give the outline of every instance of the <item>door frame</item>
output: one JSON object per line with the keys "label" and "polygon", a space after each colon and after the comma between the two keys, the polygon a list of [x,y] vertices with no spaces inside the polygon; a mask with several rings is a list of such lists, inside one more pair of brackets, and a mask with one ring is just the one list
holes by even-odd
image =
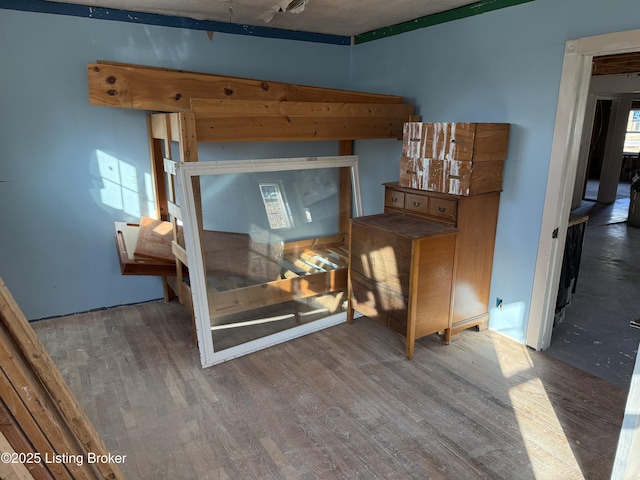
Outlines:
{"label": "door frame", "polygon": [[539,244],[535,269],[531,304],[526,335],[525,344],[537,350],[543,350],[550,346],[560,273],[578,163],[591,75],[593,57],[612,54],[640,51],[640,30],[632,30],[570,40],[566,42],[561,78],[543,212]]}

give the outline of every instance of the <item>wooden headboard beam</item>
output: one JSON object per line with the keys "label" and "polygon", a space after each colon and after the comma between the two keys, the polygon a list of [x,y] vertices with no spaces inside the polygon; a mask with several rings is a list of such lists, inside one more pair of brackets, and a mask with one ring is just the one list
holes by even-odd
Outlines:
{"label": "wooden headboard beam", "polygon": [[309,141],[332,140],[350,140],[388,138],[402,139],[402,134],[404,117],[392,119],[387,118],[355,117],[288,117],[284,116],[262,117],[248,117],[239,116],[231,117],[197,118],[197,137],[200,142],[240,142],[263,141]]}
{"label": "wooden headboard beam", "polygon": [[406,122],[413,113],[413,106],[408,104],[362,103],[330,102],[309,102],[246,100],[208,99],[193,98],[190,102],[191,106],[190,110],[200,117],[258,116],[319,117],[376,117],[380,118],[397,117],[403,117]]}
{"label": "wooden headboard beam", "polygon": [[190,99],[195,98],[246,100],[305,102],[370,103],[379,104],[399,104],[403,102],[402,97],[396,96],[356,92],[259,80],[166,69],[117,64],[103,62],[88,65],[89,100],[91,104],[98,105],[166,112],[177,112],[190,109]]}

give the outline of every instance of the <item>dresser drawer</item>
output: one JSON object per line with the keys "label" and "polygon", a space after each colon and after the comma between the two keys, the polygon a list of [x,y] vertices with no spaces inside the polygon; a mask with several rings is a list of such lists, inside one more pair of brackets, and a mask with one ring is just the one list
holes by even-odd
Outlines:
{"label": "dresser drawer", "polygon": [[399,207],[400,200],[393,204],[385,201],[385,209],[389,207],[394,209],[388,212],[402,210],[405,214],[424,217],[427,220],[431,220],[456,226],[458,219],[458,207],[459,197],[451,195],[444,195],[436,193],[425,192],[423,193],[415,189],[405,190],[395,189],[388,185],[385,185],[385,198],[388,199],[400,195],[404,200],[404,208]]}
{"label": "dresser drawer", "polygon": [[[458,230],[451,225],[397,213],[387,213],[351,219],[349,275],[349,321],[353,321],[353,312],[357,311],[399,333],[406,336],[406,351],[408,359],[413,357],[415,339],[451,329],[451,303]],[[404,191],[408,204],[415,201],[419,208],[429,205],[430,196],[414,195]]]}
{"label": "dresser drawer", "polygon": [[449,221],[455,223],[457,219],[457,201],[431,197],[429,200],[429,215]]}
{"label": "dresser drawer", "polygon": [[434,123],[409,122],[404,124],[403,137],[403,155],[409,157],[420,157],[438,160],[452,159],[461,160],[471,160],[473,156],[473,139],[475,131],[475,124],[442,122]]}
{"label": "dresser drawer", "polygon": [[505,160],[507,155],[509,128],[509,124],[501,123],[471,123],[449,122],[426,123],[420,122],[406,122],[403,128],[403,155],[407,157],[420,157],[438,160],[481,161],[488,161]]}
{"label": "dresser drawer", "polygon": [[430,197],[426,196],[407,193],[405,195],[405,210],[406,210],[427,215],[429,214],[429,205]]}
{"label": "dresser drawer", "polygon": [[385,189],[385,207],[401,208],[405,208],[405,193],[403,192],[387,189]]}
{"label": "dresser drawer", "polygon": [[450,160],[441,160],[425,158],[417,158],[401,157],[401,166],[398,184],[403,187],[432,192],[464,196],[473,195],[495,191],[500,191],[502,187],[502,174],[504,161],[487,161],[477,162]]}

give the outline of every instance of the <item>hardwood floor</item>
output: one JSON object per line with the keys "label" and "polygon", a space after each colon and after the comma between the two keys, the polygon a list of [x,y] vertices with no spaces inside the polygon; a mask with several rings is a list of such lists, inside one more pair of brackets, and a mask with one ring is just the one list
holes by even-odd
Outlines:
{"label": "hardwood floor", "polygon": [[457,340],[447,347],[434,335],[417,341],[413,361],[404,358],[404,338],[365,318],[330,328],[202,371],[197,350],[193,344],[190,317],[180,304],[154,302],[37,322],[33,326],[112,453],[127,454],[122,470],[129,479],[397,479],[606,479],[610,476],[626,398],[626,391],[490,331],[461,333]]}

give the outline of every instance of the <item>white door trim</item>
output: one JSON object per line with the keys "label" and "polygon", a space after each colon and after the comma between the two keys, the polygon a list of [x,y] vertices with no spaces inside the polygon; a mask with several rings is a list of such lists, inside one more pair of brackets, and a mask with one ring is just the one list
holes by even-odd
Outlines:
{"label": "white door trim", "polygon": [[557,293],[569,215],[578,162],[593,60],[594,56],[640,51],[640,29],[571,40],[566,43],[551,153],[536,266],[534,276],[532,297],[525,344],[537,350],[542,350],[550,346]]}

